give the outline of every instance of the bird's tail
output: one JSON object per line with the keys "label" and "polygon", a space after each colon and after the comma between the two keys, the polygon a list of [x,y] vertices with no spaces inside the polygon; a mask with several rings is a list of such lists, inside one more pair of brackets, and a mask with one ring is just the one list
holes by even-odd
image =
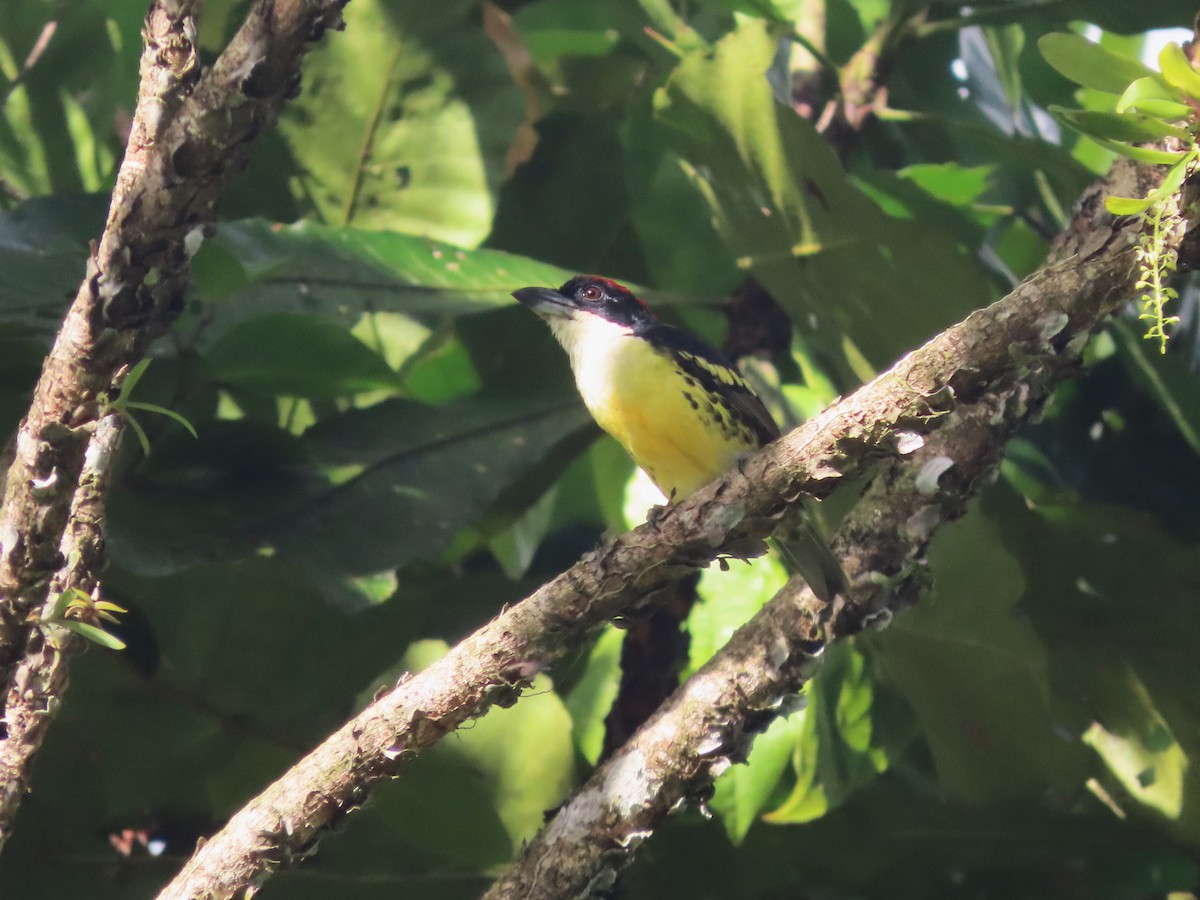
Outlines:
{"label": "bird's tail", "polygon": [[838,560],[814,526],[805,515],[796,526],[783,529],[774,537],[774,543],[791,571],[802,576],[815,595],[823,601],[828,601],[847,587],[847,579]]}

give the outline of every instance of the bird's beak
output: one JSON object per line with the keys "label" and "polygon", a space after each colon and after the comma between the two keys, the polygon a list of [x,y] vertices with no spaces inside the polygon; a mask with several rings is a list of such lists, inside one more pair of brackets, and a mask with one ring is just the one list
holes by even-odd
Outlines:
{"label": "bird's beak", "polygon": [[543,318],[561,317],[566,318],[572,318],[576,310],[570,299],[554,289],[537,287],[525,287],[512,292],[512,296]]}

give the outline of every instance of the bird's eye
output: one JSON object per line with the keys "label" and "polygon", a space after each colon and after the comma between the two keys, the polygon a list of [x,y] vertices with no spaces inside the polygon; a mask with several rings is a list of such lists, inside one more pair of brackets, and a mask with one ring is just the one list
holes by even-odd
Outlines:
{"label": "bird's eye", "polygon": [[583,288],[581,292],[581,295],[584,300],[595,302],[600,300],[603,296],[602,290],[598,286],[590,285]]}

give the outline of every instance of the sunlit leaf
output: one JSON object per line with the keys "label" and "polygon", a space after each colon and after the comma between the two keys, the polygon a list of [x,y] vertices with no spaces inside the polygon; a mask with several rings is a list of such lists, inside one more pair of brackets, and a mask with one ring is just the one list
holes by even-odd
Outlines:
{"label": "sunlit leaf", "polygon": [[759,610],[787,580],[787,572],[777,559],[765,556],[745,562],[731,561],[726,569],[717,564],[711,565],[702,573],[697,589],[700,599],[692,608],[688,618],[687,629],[690,635],[688,672],[694,672],[725,644],[735,631]]}
{"label": "sunlit leaf", "polygon": [[875,730],[875,679],[867,672],[865,658],[848,643],[839,643],[826,648],[822,667],[806,688],[808,704],[803,717],[801,733],[795,749],[796,782],[789,796],[764,819],[775,824],[802,823],[817,819],[846,802],[853,793],[872,781],[889,766],[888,754]]}
{"label": "sunlit leaf", "polygon": [[1129,113],[1110,113],[1094,111],[1069,109],[1052,105],[1049,111],[1061,121],[1090,137],[1114,142],[1153,142],[1169,137],[1185,140],[1191,139],[1188,132],[1152,116]]}
{"label": "sunlit leaf", "polygon": [[[976,512],[939,532],[931,553],[935,593],[913,611],[869,639],[872,660],[882,666],[880,681],[902,692],[918,718],[921,735],[932,753],[940,791],[973,803],[1021,795],[1030,785],[1071,778],[1071,761],[1080,751],[1055,737],[1050,701],[1047,650],[1028,623],[1012,613],[1025,585],[1019,564],[999,542],[995,526]],[[989,577],[980,581],[976,574],[986,571]]]}
{"label": "sunlit leaf", "polygon": [[1158,60],[1164,80],[1193,99],[1200,100],[1200,73],[1197,72],[1179,44],[1171,42],[1165,45],[1160,52]]}
{"label": "sunlit leaf", "polygon": [[497,186],[503,175],[505,155],[523,115],[524,101],[501,56],[478,25],[478,6],[469,0],[448,0],[426,8],[385,0],[366,0],[346,8],[347,29],[337,40],[325,42],[306,59],[304,91],[296,103],[290,104],[279,126],[303,168],[303,187],[326,222],[395,230],[475,246],[489,231]]}
{"label": "sunlit leaf", "polygon": [[75,633],[89,641],[111,650],[124,650],[126,646],[125,642],[100,627],[74,619],[61,619],[57,624]]}
{"label": "sunlit leaf", "polygon": [[1155,810],[1169,820],[1179,819],[1185,800],[1185,772],[1190,766],[1189,759],[1135,674],[1127,671],[1125,675],[1129,682],[1129,702],[1119,718],[1112,709],[1104,722],[1094,722],[1081,738],[1097,752],[1125,790],[1142,804]]}
{"label": "sunlit leaf", "polygon": [[773,796],[780,793],[782,780],[789,763],[793,759],[798,742],[803,739],[807,709],[775,720],[765,732],[755,738],[753,746],[745,763],[734,765],[716,780],[714,796],[708,803],[719,816],[732,841],[740,843],[771,802]]}
{"label": "sunlit leaf", "polygon": [[606,718],[617,695],[620,676],[620,656],[625,634],[623,630],[609,626],[601,634],[588,654],[584,673],[566,698],[566,706],[572,717],[575,743],[583,757],[595,766],[603,750]]}
{"label": "sunlit leaf", "polygon": [[1182,102],[1180,91],[1167,85],[1159,76],[1148,76],[1132,82],[1119,99],[1116,106],[1116,112],[1120,113],[1132,109],[1170,121],[1187,118],[1194,114],[1192,108]]}
{"label": "sunlit leaf", "polygon": [[211,243],[228,251],[245,270],[243,285],[223,295],[211,310],[202,310],[203,339],[211,341],[238,323],[268,313],[295,313],[327,317],[352,326],[365,314],[384,310],[434,324],[461,313],[512,305],[511,290],[529,285],[557,286],[576,273],[527,258],[493,250],[464,250],[438,241],[396,233],[329,227],[309,222],[283,228],[257,219],[225,224]]}
{"label": "sunlit leaf", "polygon": [[1146,77],[1152,77],[1154,73],[1138,61],[1116,53],[1076,33],[1055,32],[1041,36],[1037,46],[1048,63],[1067,78],[1081,85],[1114,94],[1120,94],[1135,80]]}
{"label": "sunlit leaf", "polygon": [[[856,189],[812,124],[778,102],[762,73],[773,60],[777,45],[761,22],[748,21],[720,41],[713,53],[688,53],[656,97],[658,118],[671,128],[694,183],[713,211],[721,235],[738,256],[738,266],[761,282],[804,331],[812,331],[827,353],[844,356],[842,335],[847,333],[859,352],[877,366],[985,300],[989,289],[974,263],[951,250],[946,235],[888,217]],[[842,378],[854,379],[849,359],[843,362]],[[876,290],[881,281],[889,285],[888,291]]]}

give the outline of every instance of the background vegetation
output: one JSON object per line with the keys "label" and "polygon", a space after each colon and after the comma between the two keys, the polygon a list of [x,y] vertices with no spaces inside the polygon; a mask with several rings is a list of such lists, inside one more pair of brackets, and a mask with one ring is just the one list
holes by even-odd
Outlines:
{"label": "background vegetation", "polygon": [[[1060,0],[955,4],[910,1],[548,0],[482,6],[473,0],[352,0],[346,25],[308,57],[302,90],[223,202],[220,228],[195,257],[188,307],[131,395],[186,416],[198,437],[167,416],[136,412],[152,451],[128,438],[109,510],[105,596],[130,610],[112,630],[129,645],[121,653],[93,647],[80,659],[0,867],[0,883],[25,898],[148,896],[205,835],[374,694],[573,562],[608,530],[624,530],[654,502],[619,449],[588,422],[551,335],[508,292],[594,270],[638,284],[665,316],[740,354],[782,421],[798,422],[1035,269],[1083,189],[1109,168],[1112,152],[1058,125],[1047,107],[1111,108],[1113,98],[1071,84],[1035,48],[1042,34],[1072,29],[1136,58],[1149,29],[1190,24],[1194,3]],[[1092,341],[1087,376],[1058,390],[1042,419],[1010,444],[1002,473],[965,518],[936,539],[929,595],[889,628],[836,646],[809,692],[808,705],[761,736],[749,763],[724,775],[705,811],[680,814],[643,848],[617,894],[626,898],[925,897],[1139,897],[1195,889],[1200,878],[1199,604],[1200,392],[1194,291],[1184,288],[1182,321],[1164,357],[1131,317]],[[136,91],[143,0],[6,0],[0,29],[0,434],[13,432],[103,218]],[[267,883],[266,897],[474,897],[598,759],[624,632],[611,629],[510,709],[498,709],[420,758],[302,866]],[[783,579],[771,561],[704,573],[688,622],[688,670],[698,667]],[[239,22],[246,3],[208,0],[200,44],[215,55]],[[833,523],[852,497],[834,497],[822,512]]]}

